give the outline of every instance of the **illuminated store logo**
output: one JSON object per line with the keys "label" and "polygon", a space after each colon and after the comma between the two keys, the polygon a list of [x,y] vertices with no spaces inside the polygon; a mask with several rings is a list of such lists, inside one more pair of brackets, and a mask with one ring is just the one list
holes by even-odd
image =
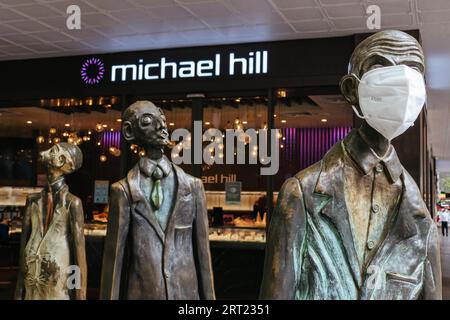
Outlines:
{"label": "illuminated store logo", "polygon": [[90,85],[99,83],[103,78],[104,77],[105,69],[104,63],[99,59],[97,58],[90,58],[83,63],[81,69],[81,77],[83,81],[87,84],[91,84]]}
{"label": "illuminated store logo", "polygon": [[223,60],[221,54],[215,54],[214,58],[209,60],[187,61],[169,61],[163,56],[159,61],[150,63],[144,63],[144,59],[138,59],[138,64],[128,64],[112,65],[111,70],[111,82],[117,82],[143,80],[154,80],[170,78],[174,79],[179,78],[214,77],[221,76],[223,72],[226,75],[245,75],[266,74],[268,71],[268,51],[253,51],[244,56],[238,56],[234,53],[228,54],[228,67],[225,73],[221,63]]}

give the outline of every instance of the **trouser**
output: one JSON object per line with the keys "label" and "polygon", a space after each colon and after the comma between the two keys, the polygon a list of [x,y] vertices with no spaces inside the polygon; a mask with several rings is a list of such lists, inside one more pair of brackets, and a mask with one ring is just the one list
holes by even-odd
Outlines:
{"label": "trouser", "polygon": [[442,235],[448,236],[448,222],[446,222],[442,221],[441,224],[442,231]]}

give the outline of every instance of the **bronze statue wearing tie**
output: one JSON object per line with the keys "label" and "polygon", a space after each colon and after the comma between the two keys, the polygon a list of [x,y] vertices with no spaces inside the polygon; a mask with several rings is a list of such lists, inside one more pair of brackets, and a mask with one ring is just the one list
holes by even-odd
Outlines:
{"label": "bronze statue wearing tie", "polygon": [[66,143],[58,143],[48,150],[41,153],[41,159],[48,171],[48,185],[41,193],[30,195],[27,199],[26,211],[24,217],[21,237],[19,271],[15,299],[38,300],[56,300],[77,299],[86,299],[87,272],[85,251],[84,222],[83,208],[80,199],[70,193],[63,176],[78,170],[82,164],[82,152],[77,146]]}
{"label": "bronze statue wearing tie", "polygon": [[145,154],[129,172],[127,177],[112,185],[111,192],[107,234],[105,241],[100,295],[102,299],[148,299],[163,300],[186,299],[215,299],[209,244],[207,209],[204,189],[201,180],[187,174],[163,155],[163,149],[169,141],[165,117],[162,110],[149,101],[137,101],[125,110],[122,121],[122,136],[128,143],[136,143],[145,150]]}

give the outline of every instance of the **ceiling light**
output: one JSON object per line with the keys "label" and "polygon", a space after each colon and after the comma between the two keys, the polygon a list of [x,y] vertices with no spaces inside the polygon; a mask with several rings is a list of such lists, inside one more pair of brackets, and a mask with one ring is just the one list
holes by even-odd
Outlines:
{"label": "ceiling light", "polygon": [[205,125],[210,125],[211,123],[207,121],[206,123],[205,121]]}
{"label": "ceiling light", "polygon": [[277,91],[277,96],[280,98],[286,98],[287,94],[286,90],[282,89],[281,89]]}
{"label": "ceiling light", "polygon": [[45,142],[45,138],[42,136],[38,136],[36,140],[38,144],[43,144]]}
{"label": "ceiling light", "polygon": [[243,119],[242,124],[247,124],[248,123],[245,119],[244,121]]}
{"label": "ceiling light", "polygon": [[320,120],[322,121],[321,122],[325,123],[328,121],[326,120],[328,119],[324,118]]}
{"label": "ceiling light", "polygon": [[29,120],[25,122],[28,124],[32,124],[32,122],[33,121]]}
{"label": "ceiling light", "polygon": [[103,131],[103,127],[101,123],[97,123],[95,127],[95,129],[98,133],[99,132]]}
{"label": "ceiling light", "polygon": [[123,119],[120,118],[116,119],[116,122],[122,122],[122,120]]}
{"label": "ceiling light", "polygon": [[67,123],[63,125],[66,127],[70,127],[70,125],[71,124]]}
{"label": "ceiling light", "polygon": [[169,126],[175,126],[175,123],[171,122],[170,121]]}
{"label": "ceiling light", "polygon": [[283,119],[282,118],[281,123],[287,123],[287,120]]}

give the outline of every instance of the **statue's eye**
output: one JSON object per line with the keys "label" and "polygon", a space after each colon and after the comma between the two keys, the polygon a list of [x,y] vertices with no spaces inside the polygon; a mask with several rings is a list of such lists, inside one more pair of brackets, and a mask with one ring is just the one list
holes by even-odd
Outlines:
{"label": "statue's eye", "polygon": [[141,121],[142,125],[147,125],[151,124],[152,120],[150,116],[144,116]]}

